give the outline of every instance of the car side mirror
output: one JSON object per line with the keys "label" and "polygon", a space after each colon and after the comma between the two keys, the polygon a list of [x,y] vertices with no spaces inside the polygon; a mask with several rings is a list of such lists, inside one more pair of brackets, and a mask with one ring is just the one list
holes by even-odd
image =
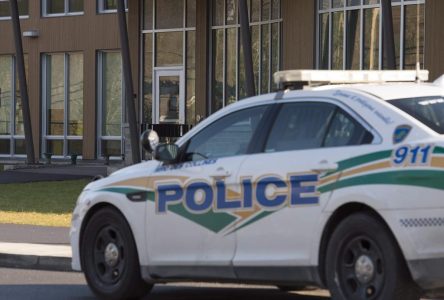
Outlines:
{"label": "car side mirror", "polygon": [[140,141],[142,146],[147,152],[152,153],[156,148],[159,144],[159,137],[156,131],[152,130],[147,130],[143,132],[140,138]]}
{"label": "car side mirror", "polygon": [[174,162],[177,160],[179,153],[179,147],[175,144],[159,144],[155,149],[153,158],[156,160],[169,164]]}

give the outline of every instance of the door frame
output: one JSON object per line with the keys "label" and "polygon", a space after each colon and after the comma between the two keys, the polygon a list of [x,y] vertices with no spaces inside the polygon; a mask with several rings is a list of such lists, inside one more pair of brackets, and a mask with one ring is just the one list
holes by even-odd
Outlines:
{"label": "door frame", "polygon": [[153,95],[153,109],[152,113],[153,117],[153,124],[160,124],[160,100],[159,96],[160,86],[159,78],[165,76],[179,76],[179,82],[180,80],[179,89],[179,124],[185,124],[185,73],[183,67],[164,67],[160,68],[154,68],[154,79],[155,81]]}

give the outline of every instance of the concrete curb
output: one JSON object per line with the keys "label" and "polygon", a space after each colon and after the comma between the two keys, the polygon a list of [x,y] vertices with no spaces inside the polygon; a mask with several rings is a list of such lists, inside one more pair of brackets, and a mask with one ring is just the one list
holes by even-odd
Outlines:
{"label": "concrete curb", "polygon": [[71,248],[66,245],[48,245],[36,244],[14,243],[0,243],[0,267],[42,270],[53,271],[74,272],[71,267]]}
{"label": "concrete curb", "polygon": [[29,255],[7,254],[0,253],[0,267],[7,268],[31,269],[36,270],[55,271],[70,272],[74,272],[71,267],[71,258],[63,257],[40,256],[34,255]]}

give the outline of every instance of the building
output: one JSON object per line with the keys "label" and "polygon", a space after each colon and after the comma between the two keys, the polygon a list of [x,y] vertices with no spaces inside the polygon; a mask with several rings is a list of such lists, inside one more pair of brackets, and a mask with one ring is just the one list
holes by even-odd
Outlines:
{"label": "building", "polygon": [[[115,0],[19,0],[35,149],[40,158],[45,153],[53,153],[55,158],[62,158],[73,153],[81,154],[83,160],[101,159],[106,154],[120,159],[130,141],[124,137],[126,125],[118,22]],[[219,109],[246,96],[244,63],[240,38],[240,30],[237,0],[127,0],[127,15],[132,69],[138,107],[139,123],[149,124],[170,123],[192,125]],[[309,68],[332,69],[381,69],[384,65],[380,0],[248,0],[249,6],[256,93],[267,93],[275,89],[271,75],[279,69]],[[444,0],[392,0],[393,19],[398,69],[414,69],[417,61],[430,70],[432,80],[444,72],[444,34],[441,29],[443,24]],[[9,1],[0,0],[0,159],[18,159],[26,157],[21,103],[15,67],[14,40],[9,13]]]}

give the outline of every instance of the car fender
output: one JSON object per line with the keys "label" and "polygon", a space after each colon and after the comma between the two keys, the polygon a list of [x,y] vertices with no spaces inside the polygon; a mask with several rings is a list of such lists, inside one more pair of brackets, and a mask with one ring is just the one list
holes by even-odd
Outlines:
{"label": "car fender", "polygon": [[[133,234],[137,249],[139,258],[139,262],[142,266],[147,263],[147,257],[145,254],[147,251],[145,237],[146,201],[136,202],[131,202],[125,195],[116,193],[102,191],[98,192],[90,191],[84,198],[78,200],[84,202],[78,206],[79,210],[78,212],[82,230],[83,231],[86,225],[85,221],[89,219],[89,213],[95,210],[99,206],[105,205],[113,207],[121,213],[127,222]],[[79,248],[80,246],[81,238],[79,235]]]}
{"label": "car fender", "polygon": [[314,265],[319,265],[319,258],[321,254],[322,241],[326,227],[334,214],[340,209],[352,203],[355,206],[361,206],[370,211],[377,213],[387,226],[398,244],[405,258],[408,259],[417,255],[412,244],[410,239],[404,235],[395,217],[397,212],[391,208],[388,200],[383,197],[374,196],[370,194],[371,189],[363,187],[354,187],[346,189],[334,191],[332,196],[323,211],[319,219],[318,225],[313,236],[311,264]]}

